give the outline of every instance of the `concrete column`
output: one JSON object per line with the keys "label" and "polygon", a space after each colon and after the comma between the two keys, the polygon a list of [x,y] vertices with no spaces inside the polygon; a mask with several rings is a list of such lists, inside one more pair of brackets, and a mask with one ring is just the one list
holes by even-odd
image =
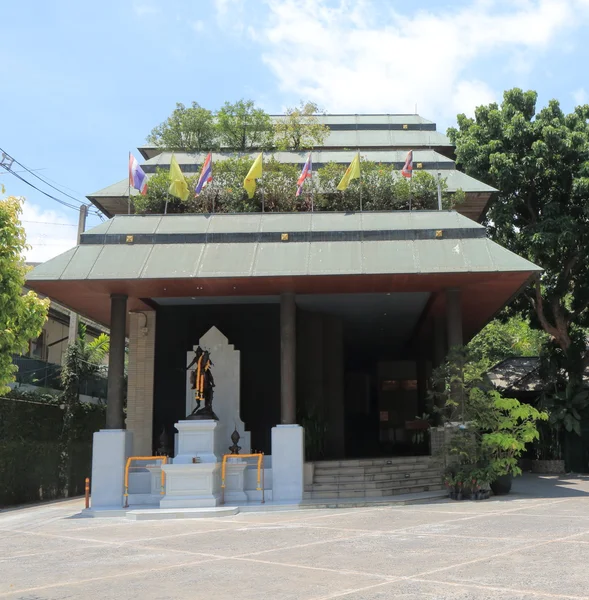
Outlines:
{"label": "concrete column", "polygon": [[296,366],[297,376],[296,382],[297,410],[303,410],[306,415],[313,413],[324,415],[323,389],[324,370],[323,365],[323,338],[322,315],[318,313],[298,310],[296,326],[297,348],[297,362]]}
{"label": "concrete column", "polygon": [[463,343],[463,327],[462,320],[461,297],[461,289],[446,289],[446,308],[447,332],[448,350],[458,347],[462,347]]}
{"label": "concrete column", "polygon": [[428,381],[427,364],[424,357],[419,357],[416,362],[418,393],[418,407],[417,415],[421,417],[426,412],[431,412],[429,405],[430,400],[428,398]]}
{"label": "concrete column", "polygon": [[280,324],[281,334],[281,424],[296,424],[296,310],[295,295],[292,293],[283,293],[281,296],[280,312],[281,320]]}
{"label": "concrete column", "polygon": [[129,316],[129,351],[126,430],[133,432],[133,456],[148,456],[152,454],[153,420],[154,376],[156,318],[155,311],[144,311],[136,313],[132,312]]}
{"label": "concrete column", "polygon": [[433,344],[432,355],[434,368],[439,367],[444,361],[446,354],[446,325],[444,317],[434,317]]}
{"label": "concrete column", "polygon": [[124,425],[123,418],[124,374],[125,343],[127,308],[127,295],[121,294],[111,294],[111,301],[109,365],[107,387],[106,429],[123,429]]}
{"label": "concrete column", "polygon": [[[434,317],[433,348],[433,368],[435,369],[441,366],[444,362],[446,355],[446,324],[445,319],[441,316]],[[438,395],[435,399],[435,404],[439,409],[443,403],[442,397]],[[438,383],[435,387],[435,391],[440,395],[443,391],[443,384]]]}
{"label": "concrete column", "polygon": [[[456,349],[462,348],[464,342],[463,337],[462,311],[461,308],[461,289],[446,289],[447,339],[449,352]],[[462,388],[459,384],[452,384],[450,393],[453,399],[458,405],[452,412],[449,418],[453,421],[462,420],[464,413],[464,400]],[[453,367],[455,371],[454,375],[459,375],[463,367],[461,354],[459,355],[457,364]]]}

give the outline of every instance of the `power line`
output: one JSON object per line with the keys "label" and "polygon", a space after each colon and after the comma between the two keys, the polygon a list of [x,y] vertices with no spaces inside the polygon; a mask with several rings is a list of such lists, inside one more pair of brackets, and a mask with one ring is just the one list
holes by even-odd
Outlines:
{"label": "power line", "polygon": [[[38,169],[34,169],[33,171],[47,170],[45,169],[47,168],[42,168]],[[21,171],[15,171],[15,173],[23,173],[27,171],[25,170]],[[1,176],[3,174],[1,173],[0,173]]]}
{"label": "power line", "polygon": [[81,204],[84,204],[84,202],[73,196],[61,190],[47,181],[11,156],[4,150],[0,147],[0,151],[7,157],[38,179],[43,182],[47,185],[60,193]]}
{"label": "power line", "polygon": [[79,207],[75,206],[56,197],[42,190],[36,186],[25,179],[15,172],[9,167],[4,164],[0,163],[0,164],[4,169],[12,174],[20,180],[31,187],[53,200],[67,207],[77,211],[79,210]]}
{"label": "power line", "polygon": [[76,225],[74,224],[66,223],[50,222],[44,221],[22,220],[20,221],[23,223],[30,223],[48,225],[65,226],[72,227],[76,227]]}
{"label": "power line", "polygon": [[[19,162],[0,148],[0,152],[2,152],[2,160],[0,160],[0,165],[8,172],[12,174],[20,180],[41,193],[53,200],[61,204],[74,210],[79,211],[79,207],[58,198],[46,192],[19,175],[19,171],[12,170],[12,164],[15,163],[22,167],[28,172],[55,190],[64,195],[83,205],[89,206],[90,205],[61,190],[45,180],[45,179],[39,176],[30,169]],[[98,216],[102,219],[102,215],[99,211],[95,210],[93,211],[87,211],[91,214]]]}

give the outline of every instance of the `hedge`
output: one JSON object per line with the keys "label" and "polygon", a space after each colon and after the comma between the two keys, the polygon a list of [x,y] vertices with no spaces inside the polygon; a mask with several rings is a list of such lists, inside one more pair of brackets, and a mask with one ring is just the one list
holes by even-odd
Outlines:
{"label": "hedge", "polygon": [[[59,398],[51,395],[21,392],[15,390],[0,399],[0,507],[4,506],[63,497],[64,493],[59,477],[60,458],[59,445],[64,413]],[[91,473],[92,434],[103,427],[105,422],[105,405],[79,403],[75,409],[74,420],[72,468],[69,495],[83,494],[84,481]]]}

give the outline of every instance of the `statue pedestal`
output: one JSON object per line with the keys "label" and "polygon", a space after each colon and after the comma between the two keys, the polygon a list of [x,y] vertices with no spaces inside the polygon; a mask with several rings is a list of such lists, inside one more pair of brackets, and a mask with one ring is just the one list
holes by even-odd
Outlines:
{"label": "statue pedestal", "polygon": [[219,422],[214,420],[184,420],[174,424],[178,432],[178,451],[174,461],[175,465],[188,463],[192,464],[194,458],[198,457],[201,463],[207,463],[220,462],[220,458],[216,452],[217,448],[216,439],[218,436]]}
{"label": "statue pedestal", "polygon": [[[160,508],[189,508],[212,507],[218,506],[220,502],[221,468],[220,457],[216,450],[222,441],[217,439],[219,433],[217,420],[190,420],[178,422],[175,426],[178,431],[178,454],[174,459],[174,463],[162,467],[165,474],[165,495],[160,502]],[[201,461],[197,463],[192,462],[197,458]]]}
{"label": "statue pedestal", "polygon": [[228,458],[226,462],[225,477],[225,483],[224,498],[226,503],[244,503],[248,502],[248,498],[245,492],[245,471],[247,467],[247,462],[239,458],[238,454],[233,458]]}

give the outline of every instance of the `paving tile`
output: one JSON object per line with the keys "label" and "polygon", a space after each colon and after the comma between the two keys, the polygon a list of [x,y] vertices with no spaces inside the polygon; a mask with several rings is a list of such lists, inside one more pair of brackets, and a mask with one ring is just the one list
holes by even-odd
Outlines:
{"label": "paving tile", "polygon": [[476,564],[470,564],[450,569],[443,572],[423,576],[424,580],[437,579],[459,584],[463,583],[533,590],[539,593],[550,594],[575,595],[579,597],[589,597],[589,575],[586,568],[589,563],[589,545],[552,542],[541,544],[531,544],[518,551],[498,555]]}
{"label": "paving tile", "polygon": [[415,575],[422,572],[450,566],[464,561],[489,557],[506,549],[510,549],[523,545],[514,541],[470,540],[466,545],[463,540],[452,538],[444,539],[442,544],[439,539],[430,536],[386,534],[365,534],[357,538],[340,540],[328,545],[310,546],[303,550],[295,549],[266,552],[263,558],[275,562],[338,569],[356,570],[363,573],[388,577]]}
{"label": "paving tile", "polygon": [[376,578],[339,572],[333,573],[315,569],[305,569],[288,566],[226,560],[193,565],[189,567],[156,569],[151,572],[86,582],[80,585],[68,585],[37,589],[29,593],[15,591],[9,598],[44,600],[56,600],[81,598],[140,600],[150,599],[165,600],[203,600],[207,599],[222,600],[258,600],[265,598],[269,600],[307,600],[326,597],[369,586],[381,580]]}
{"label": "paving tile", "polygon": [[[147,571],[151,568],[163,565],[172,565],[205,560],[204,557],[144,549],[136,547],[118,547],[114,545],[104,545],[97,547],[93,546],[86,548],[74,547],[70,550],[62,550],[44,554],[39,559],[34,556],[27,560],[18,557],[0,562],[0,594],[19,589],[24,589],[69,582],[74,582],[117,574],[127,574],[139,571]],[[50,544],[45,549],[52,549]]]}
{"label": "paving tile", "polygon": [[[398,581],[372,586],[345,596],[345,600],[476,600],[542,600],[543,597],[529,591],[512,588],[502,590],[496,586],[488,587],[472,585],[467,587],[463,584],[431,583],[420,581],[410,581]],[[564,597],[559,600],[566,600]]]}
{"label": "paving tile", "polygon": [[465,518],[458,520],[450,520],[416,526],[408,531],[417,534],[447,535],[463,537],[496,538],[517,540],[521,541],[546,540],[585,532],[589,532],[589,521],[566,517],[555,518],[547,515],[536,516],[514,513],[506,514],[482,516],[475,518]]}
{"label": "paving tile", "polygon": [[270,550],[284,551],[293,547],[309,544],[318,544],[323,547],[326,543],[336,542],[340,538],[349,537],[350,533],[346,531],[329,531],[322,529],[311,528],[296,524],[281,524],[265,524],[245,525],[231,530],[206,533],[202,532],[191,535],[184,535],[159,539],[145,540],[137,544],[158,548],[189,551],[228,557]]}

